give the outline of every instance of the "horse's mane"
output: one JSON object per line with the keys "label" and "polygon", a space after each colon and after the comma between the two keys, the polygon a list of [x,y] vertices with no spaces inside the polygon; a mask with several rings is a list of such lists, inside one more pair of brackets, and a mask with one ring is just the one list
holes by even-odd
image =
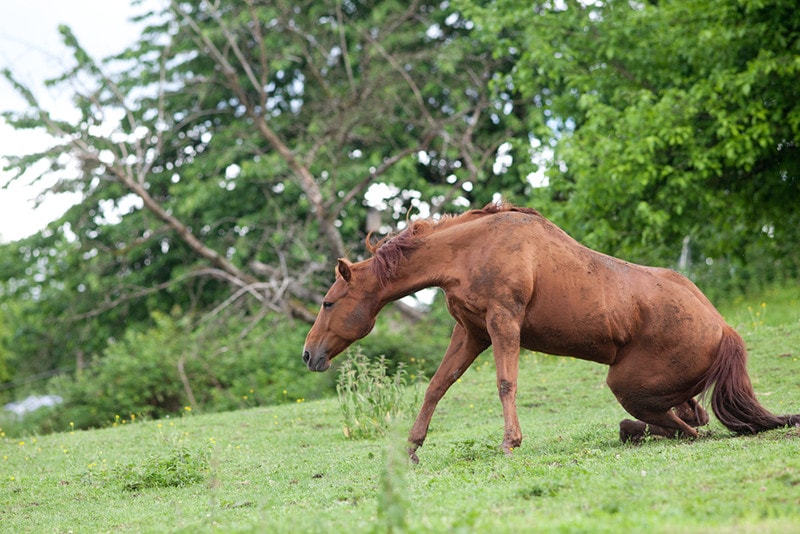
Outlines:
{"label": "horse's mane", "polygon": [[372,245],[367,236],[367,248],[373,255],[371,267],[381,286],[385,286],[396,270],[399,264],[407,254],[417,249],[432,232],[460,224],[483,216],[506,212],[516,212],[539,215],[538,211],[532,208],[518,207],[511,204],[493,202],[480,209],[474,209],[459,215],[446,215],[438,220],[423,219],[414,221],[404,230],[398,234],[384,238]]}

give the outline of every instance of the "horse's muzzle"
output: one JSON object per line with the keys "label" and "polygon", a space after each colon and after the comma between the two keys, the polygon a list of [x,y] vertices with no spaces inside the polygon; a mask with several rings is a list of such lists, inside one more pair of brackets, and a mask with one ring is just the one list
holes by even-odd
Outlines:
{"label": "horse's muzzle", "polygon": [[322,372],[327,370],[330,366],[330,362],[327,357],[324,353],[312,357],[308,350],[304,350],[303,357],[303,361],[307,366],[310,371],[318,372]]}

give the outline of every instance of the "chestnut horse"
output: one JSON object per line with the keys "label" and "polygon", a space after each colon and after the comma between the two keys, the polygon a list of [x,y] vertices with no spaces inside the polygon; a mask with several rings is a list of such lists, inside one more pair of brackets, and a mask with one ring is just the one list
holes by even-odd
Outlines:
{"label": "chestnut horse", "polygon": [[694,398],[714,386],[711,403],[718,420],[735,433],[752,433],[800,423],[800,415],[776,416],[766,410],[756,399],[746,368],[745,343],[694,284],[674,271],[629,263],[585,248],[535,210],[491,203],[482,209],[437,221],[415,221],[402,233],[371,248],[372,258],[356,263],[339,258],[335,281],[325,296],[321,310],[305,341],[303,360],[311,371],[327,371],[331,359],[371,331],[380,310],[388,303],[428,287],[438,286],[444,290],[449,311],[456,321],[450,344],[426,391],[423,403],[409,434],[409,456],[417,463],[416,449],[424,442],[436,404],[486,347],[493,346],[499,395],[502,404],[505,430],[502,448],[509,454],[522,440],[515,402],[520,348],[583,359],[609,365],[607,384],[622,406],[637,419],[620,422],[620,438],[640,440],[648,430],[652,435],[698,437],[695,427],[708,423],[708,415]]}

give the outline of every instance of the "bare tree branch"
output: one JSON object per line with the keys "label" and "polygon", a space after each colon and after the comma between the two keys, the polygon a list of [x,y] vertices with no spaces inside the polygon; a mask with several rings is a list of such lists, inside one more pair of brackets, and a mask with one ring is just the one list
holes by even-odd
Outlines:
{"label": "bare tree branch", "polygon": [[[256,87],[258,82],[249,66],[246,70],[249,79],[263,99],[256,108],[248,99],[246,91],[240,82],[236,70],[207,34],[203,32],[191,16],[183,11],[177,1],[172,0],[172,8],[186,23],[193,31],[196,39],[199,39],[212,57],[220,66],[229,87],[246,109],[246,113],[253,121],[259,132],[269,143],[287,164],[297,178],[301,187],[314,208],[314,214],[327,240],[332,253],[336,257],[345,256],[345,248],[340,234],[333,224],[334,218],[325,209],[322,193],[313,175],[307,167],[301,164],[293,152],[283,140],[269,125],[262,111],[266,98],[265,87]],[[241,61],[245,61],[230,31],[224,30],[226,41],[233,49]]]}
{"label": "bare tree branch", "polygon": [[345,26],[340,2],[336,2],[336,12],[339,35],[339,39],[343,62],[345,67],[352,95],[357,93],[356,84],[354,79],[352,67],[350,63],[349,50],[345,34]]}
{"label": "bare tree branch", "polygon": [[438,131],[438,124],[431,114],[425,102],[420,88],[403,66],[398,63],[396,58],[387,52],[385,48],[371,35],[367,32],[363,32],[362,35],[370,44],[376,48],[382,57],[403,77],[413,94],[419,110],[431,128]]}
{"label": "bare tree branch", "polygon": [[366,177],[359,183],[342,196],[340,200],[331,211],[338,212],[357,196],[367,189],[369,185],[375,181],[382,175],[387,172],[389,168],[404,158],[425,148],[433,136],[431,135],[416,146],[408,148],[395,154],[391,157],[384,160],[374,171],[370,171]]}

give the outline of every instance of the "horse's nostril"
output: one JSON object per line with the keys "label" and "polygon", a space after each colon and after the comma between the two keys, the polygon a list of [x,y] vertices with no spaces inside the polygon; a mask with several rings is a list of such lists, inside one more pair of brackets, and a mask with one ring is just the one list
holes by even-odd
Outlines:
{"label": "horse's nostril", "polygon": [[303,360],[307,365],[310,359],[310,354],[308,351],[304,351],[303,356]]}

